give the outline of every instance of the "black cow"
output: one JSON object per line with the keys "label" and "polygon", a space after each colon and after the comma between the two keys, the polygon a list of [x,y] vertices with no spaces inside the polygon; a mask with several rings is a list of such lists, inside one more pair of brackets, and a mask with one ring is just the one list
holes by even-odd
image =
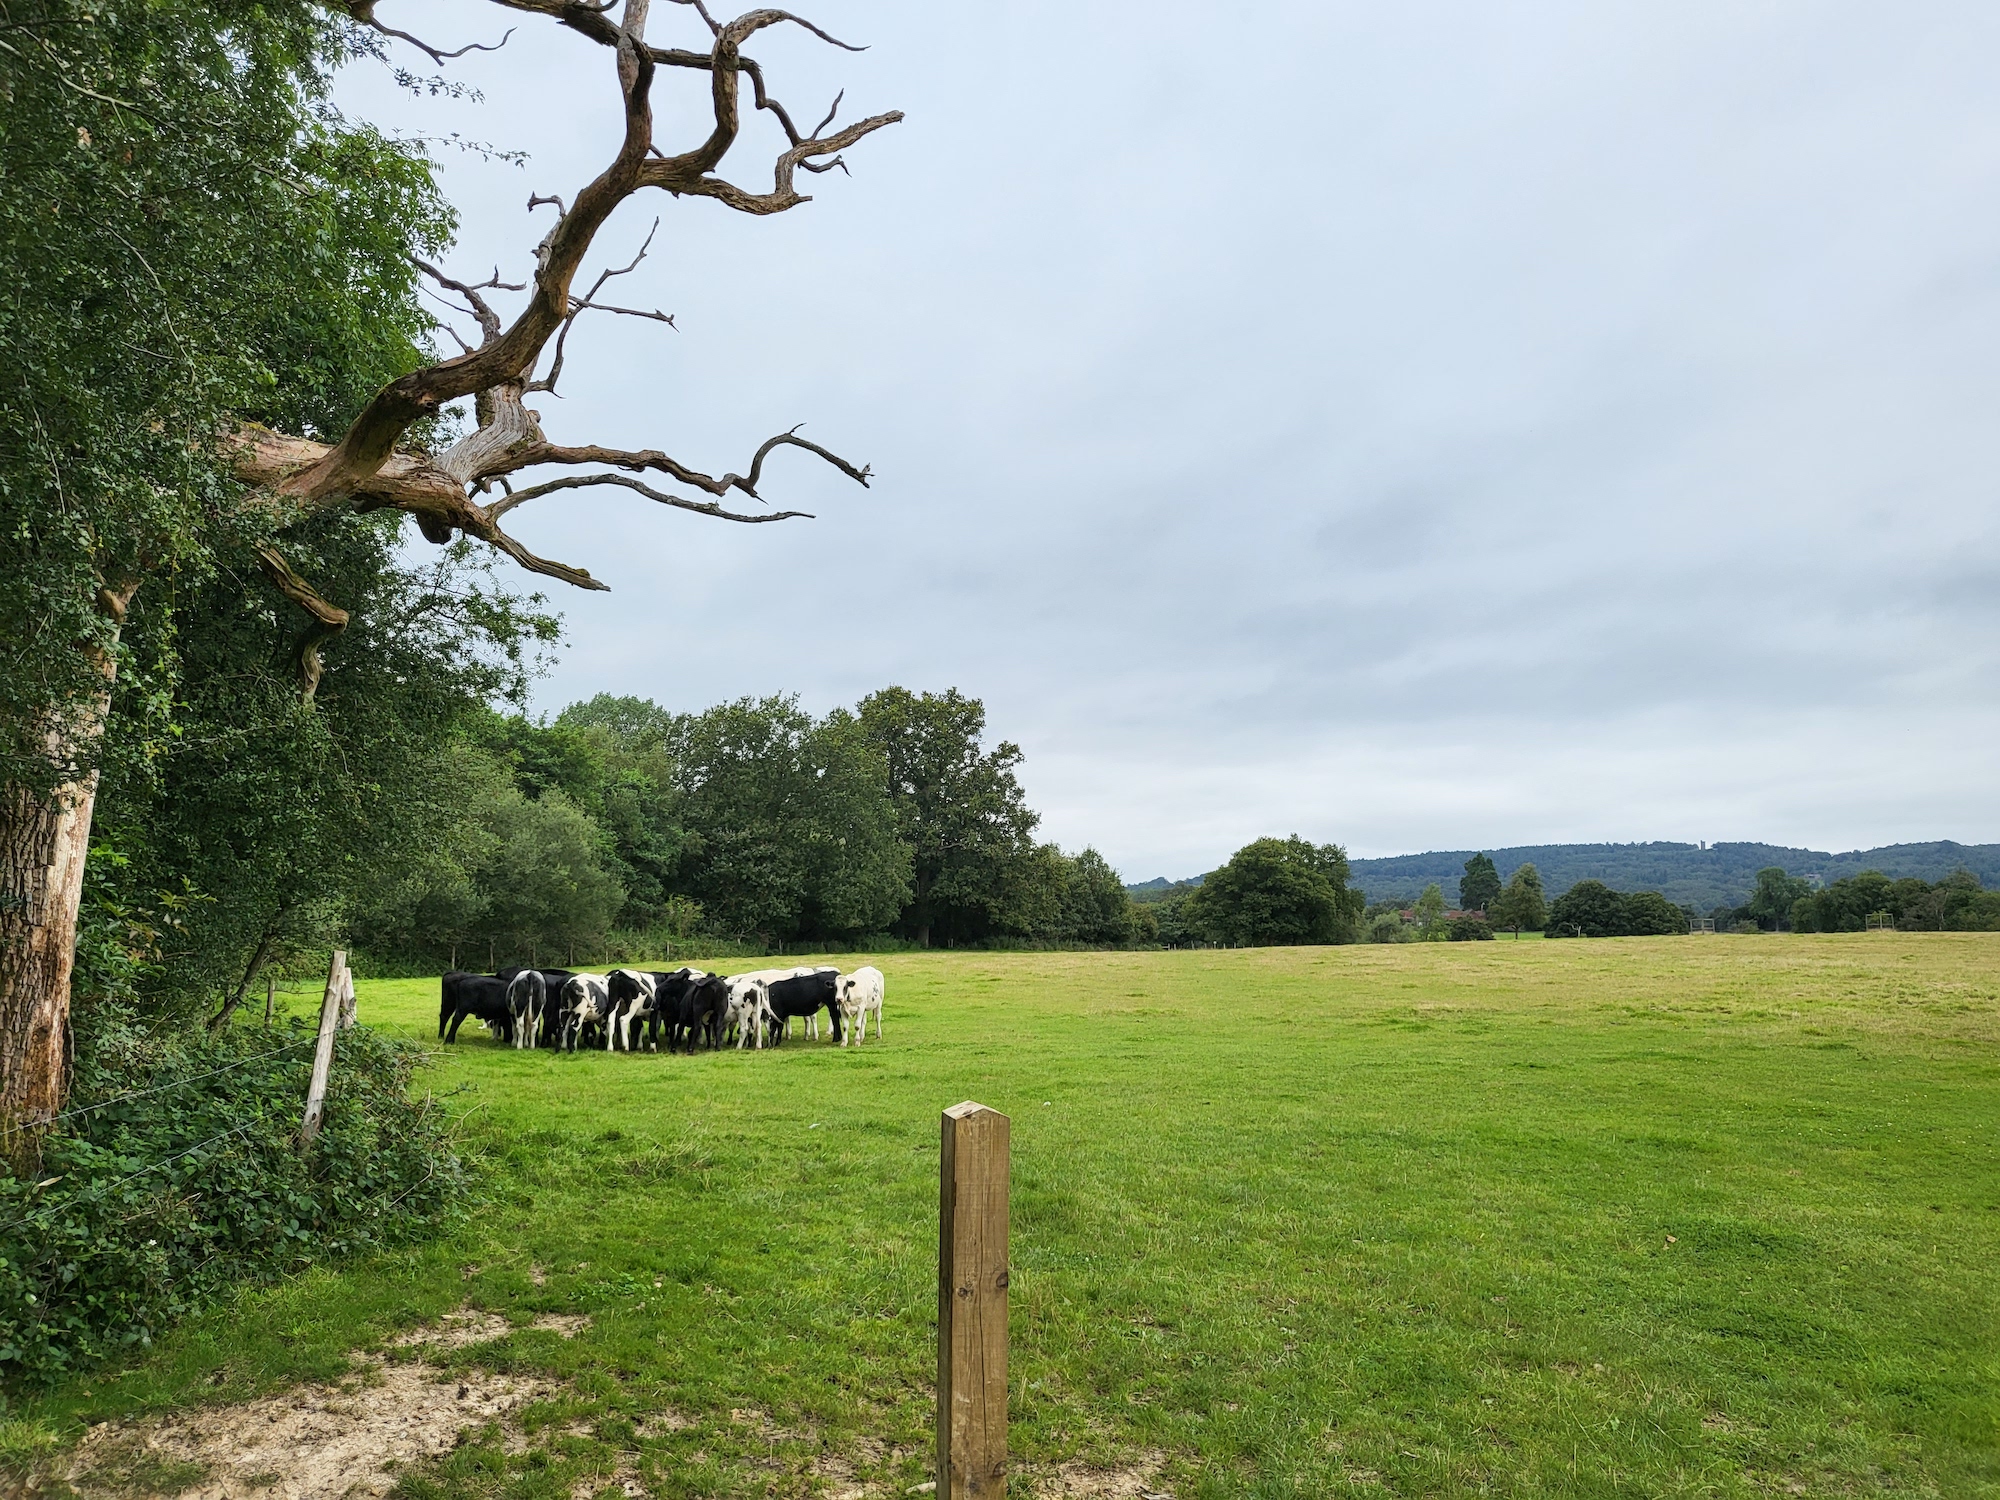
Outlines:
{"label": "black cow", "polygon": [[652,1001],[643,1014],[646,1025],[646,1043],[648,1050],[658,1050],[663,1031],[671,1035],[673,1011],[688,982],[701,971],[683,968],[675,971],[646,971],[653,984]]}
{"label": "black cow", "polygon": [[512,1040],[512,1017],[508,1002],[508,984],[496,977],[453,970],[442,976],[439,1036],[448,1043],[454,1042],[460,1025],[468,1015],[481,1019],[505,1041]]}
{"label": "black cow", "polygon": [[719,1045],[728,996],[724,976],[689,969],[685,983],[674,994],[672,1008],[665,1016],[669,1050],[695,1051],[698,1046],[711,1049]]}
{"label": "black cow", "polygon": [[782,1040],[788,1019],[815,1016],[822,1008],[830,1014],[833,1038],[837,1043],[842,1037],[836,986],[838,971],[827,967],[803,974],[771,980],[764,986],[769,999],[770,1039],[772,1043]]}

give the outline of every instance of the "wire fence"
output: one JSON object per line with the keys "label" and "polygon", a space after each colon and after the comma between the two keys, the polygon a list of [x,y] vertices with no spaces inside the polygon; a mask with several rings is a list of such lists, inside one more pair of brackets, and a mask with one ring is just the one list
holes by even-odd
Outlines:
{"label": "wire fence", "polygon": [[[142,1089],[132,1090],[65,1111],[32,1125],[10,1123],[0,1127],[0,1140],[29,1129],[40,1133],[67,1121],[81,1118],[131,1102],[186,1088],[258,1063],[319,1046],[322,1037],[316,1033],[197,1073]],[[251,1120],[126,1175],[104,1183],[91,1183],[91,1188],[103,1194],[254,1128],[261,1122]],[[47,1207],[0,1224],[0,1235],[65,1208],[66,1204],[52,1204]],[[344,954],[335,954],[335,972],[342,970]],[[314,1088],[324,1090],[320,1070],[316,1070]],[[309,1097],[307,1106],[309,1119],[313,1105]],[[329,1005],[337,998],[329,991]],[[60,1179],[50,1179],[44,1187]],[[322,1028],[327,1024],[323,1013]]]}
{"label": "wire fence", "polygon": [[[229,1138],[245,1134],[262,1122],[249,1121],[128,1174],[105,1183],[90,1185],[102,1193],[108,1193],[116,1188],[185,1158]],[[66,1202],[54,1204],[0,1224],[0,1235],[73,1206]]]}
{"label": "wire fence", "polygon": [[308,1036],[300,1040],[233,1061],[220,1067],[150,1088],[131,1091],[53,1116],[48,1123],[52,1125],[68,1119],[77,1118],[125,1103],[188,1086],[267,1059],[315,1046],[316,1036]]}

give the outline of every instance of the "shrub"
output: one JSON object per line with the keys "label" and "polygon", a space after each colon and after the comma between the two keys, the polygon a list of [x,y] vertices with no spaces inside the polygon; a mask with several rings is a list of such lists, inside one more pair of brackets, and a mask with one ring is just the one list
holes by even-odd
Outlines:
{"label": "shrub", "polygon": [[1483,919],[1463,915],[1448,922],[1448,937],[1449,941],[1494,940],[1495,935],[1492,926]]}
{"label": "shrub", "polygon": [[107,1067],[101,1038],[95,1076],[118,1075],[118,1086],[79,1094],[43,1148],[43,1168],[33,1179],[0,1176],[0,1377],[15,1385],[42,1384],[120,1348],[148,1344],[167,1323],[198,1309],[238,1280],[293,1272],[321,1259],[412,1237],[443,1220],[466,1196],[465,1176],[434,1100],[413,1098],[409,1087],[418,1049],[358,1027],[339,1034],[321,1132],[309,1152],[295,1146],[314,1051],[312,1032],[296,1024],[283,1030],[230,1029],[218,1036],[125,1037],[126,1068]]}
{"label": "shrub", "polygon": [[1417,938],[1417,929],[1414,924],[1404,921],[1399,912],[1391,910],[1375,916],[1367,928],[1366,937],[1369,942],[1384,943],[1414,942]]}

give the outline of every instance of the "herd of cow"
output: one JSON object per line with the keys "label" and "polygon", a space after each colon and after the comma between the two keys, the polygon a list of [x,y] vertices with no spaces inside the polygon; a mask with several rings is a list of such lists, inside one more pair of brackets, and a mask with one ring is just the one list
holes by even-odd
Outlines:
{"label": "herd of cow", "polygon": [[792,1020],[802,1020],[806,1036],[817,1037],[819,1013],[827,1012],[833,1038],[844,1046],[864,1040],[871,1010],[880,1036],[885,976],[870,965],[847,974],[830,967],[767,969],[727,977],[690,968],[664,972],[620,968],[601,975],[560,970],[504,969],[494,975],[453,971],[442,976],[439,1036],[452,1043],[467,1017],[481,1021],[499,1040],[516,1048],[548,1047],[573,1052],[580,1046],[617,1050],[657,1050],[663,1038],[668,1051],[775,1045],[790,1034]]}

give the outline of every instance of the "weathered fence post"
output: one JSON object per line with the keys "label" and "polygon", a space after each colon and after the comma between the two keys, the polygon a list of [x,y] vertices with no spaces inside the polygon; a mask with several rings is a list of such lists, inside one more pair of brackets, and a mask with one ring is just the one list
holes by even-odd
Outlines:
{"label": "weathered fence post", "polygon": [[937,1500],[1005,1500],[1006,1482],[1008,1310],[1008,1247],[1009,1117],[970,1100],[945,1110],[942,1115],[938,1341]]}
{"label": "weathered fence post", "polygon": [[335,1033],[339,1019],[346,973],[345,950],[334,950],[323,1001],[309,1091],[299,1139],[301,1149],[309,1147],[319,1130],[327,1088]]}
{"label": "weathered fence post", "polygon": [[341,988],[338,1025],[342,1029],[350,1028],[356,1024],[358,1017],[354,981],[351,969],[347,964],[343,952],[341,966]]}

